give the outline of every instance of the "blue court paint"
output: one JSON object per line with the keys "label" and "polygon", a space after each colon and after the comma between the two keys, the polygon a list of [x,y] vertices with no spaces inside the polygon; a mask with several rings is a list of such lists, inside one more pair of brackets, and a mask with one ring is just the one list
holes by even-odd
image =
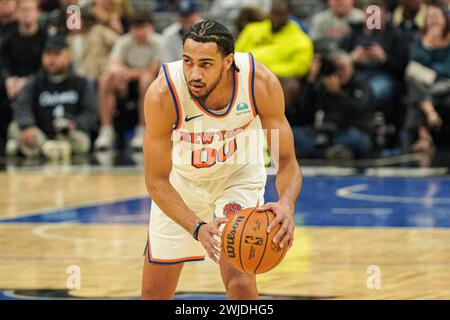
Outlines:
{"label": "blue court paint", "polygon": [[301,225],[309,226],[339,226],[380,227],[450,227],[450,178],[371,178],[367,177],[355,178],[328,178],[313,178],[305,179],[304,186],[300,199],[296,204],[296,212],[300,212]]}
{"label": "blue court paint", "polygon": [[[362,177],[305,177],[302,192],[295,209],[296,225],[313,226],[380,227],[439,227],[446,228],[450,227],[450,178],[384,178]],[[68,221],[80,223],[119,224],[147,224],[151,201],[147,198],[138,198],[101,204],[33,213],[24,217],[7,219],[0,219],[0,223],[56,223]],[[269,176],[266,188],[265,201],[275,201],[277,197],[275,187],[275,176]]]}

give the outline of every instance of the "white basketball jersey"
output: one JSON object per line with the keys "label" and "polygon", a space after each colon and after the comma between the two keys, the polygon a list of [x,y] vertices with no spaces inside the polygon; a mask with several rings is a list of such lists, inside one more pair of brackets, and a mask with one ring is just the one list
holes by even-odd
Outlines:
{"label": "white basketball jersey", "polygon": [[255,101],[254,86],[255,69],[253,56],[249,53],[235,53],[235,63],[239,70],[233,70],[233,88],[229,104],[226,108],[224,113],[219,114],[203,106],[201,102],[191,96],[183,74],[183,61],[178,61],[162,65],[166,81],[169,87],[177,113],[177,118],[172,135],[173,143],[172,159],[173,169],[186,178],[193,180],[206,180],[223,179],[242,169],[252,170],[255,176],[264,179],[266,175],[264,166],[263,147],[265,136],[263,132]]}

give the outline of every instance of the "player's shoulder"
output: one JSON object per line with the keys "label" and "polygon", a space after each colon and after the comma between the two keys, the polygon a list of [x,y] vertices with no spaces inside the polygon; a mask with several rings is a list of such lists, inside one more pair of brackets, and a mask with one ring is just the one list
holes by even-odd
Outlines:
{"label": "player's shoulder", "polygon": [[255,98],[257,102],[258,107],[258,111],[261,116],[268,116],[276,114],[284,114],[284,107],[283,103],[273,103],[277,101],[283,102],[283,91],[279,80],[273,72],[269,70],[266,66],[259,62],[255,61],[255,75],[254,88]]}
{"label": "player's shoulder", "polygon": [[146,100],[156,103],[161,103],[166,104],[170,103],[170,99],[171,95],[169,87],[167,84],[164,72],[162,67],[161,67],[158,75],[148,88],[146,95]]}
{"label": "player's shoulder", "polygon": [[162,127],[166,127],[172,126],[172,124],[176,122],[177,118],[169,86],[168,87],[162,67],[159,74],[151,84],[148,89],[145,96],[145,105],[144,107],[146,116],[146,120],[154,119],[158,119],[156,122],[158,126]]}
{"label": "player's shoulder", "polygon": [[277,84],[279,84],[279,80],[278,79],[273,72],[268,69],[265,65],[255,60],[255,80],[254,87],[255,85],[255,90],[261,92],[269,93],[273,90],[272,89],[277,87]]}

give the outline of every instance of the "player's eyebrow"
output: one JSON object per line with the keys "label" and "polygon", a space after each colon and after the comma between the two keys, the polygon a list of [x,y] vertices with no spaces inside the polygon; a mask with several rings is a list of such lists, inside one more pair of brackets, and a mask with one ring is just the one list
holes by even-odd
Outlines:
{"label": "player's eyebrow", "polygon": [[[214,62],[215,60],[213,58],[206,57],[198,59],[198,61],[203,62],[207,61],[210,62],[208,61]],[[186,54],[183,54],[183,58],[186,58],[190,60],[194,60],[193,58]]]}

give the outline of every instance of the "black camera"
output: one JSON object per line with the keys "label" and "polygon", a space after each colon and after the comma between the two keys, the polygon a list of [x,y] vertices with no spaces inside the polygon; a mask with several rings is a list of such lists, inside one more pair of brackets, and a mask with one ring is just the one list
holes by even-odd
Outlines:
{"label": "black camera", "polygon": [[334,61],[328,57],[324,57],[321,59],[319,75],[322,76],[329,76],[337,73],[337,69],[336,65]]}
{"label": "black camera", "polygon": [[56,118],[53,122],[53,127],[57,134],[68,135],[69,135],[69,128],[70,120],[66,118]]}

